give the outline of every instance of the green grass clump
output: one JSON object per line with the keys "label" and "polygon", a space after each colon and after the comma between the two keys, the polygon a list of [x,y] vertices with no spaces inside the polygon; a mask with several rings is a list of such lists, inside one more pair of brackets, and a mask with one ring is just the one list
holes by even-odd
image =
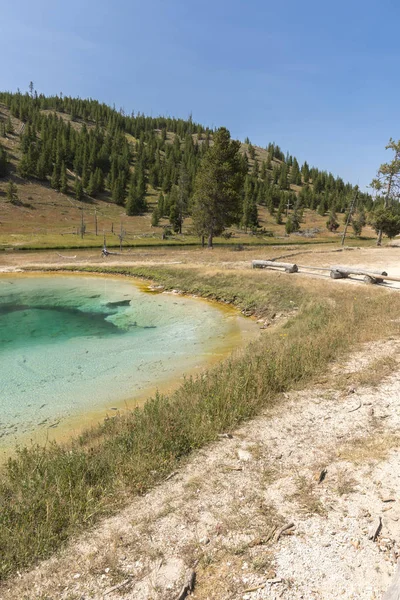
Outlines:
{"label": "green grass clump", "polygon": [[72,535],[90,526],[101,516],[114,511],[135,494],[143,493],[178,465],[180,461],[194,450],[215,439],[218,433],[231,430],[263,409],[276,403],[281,393],[299,384],[303,385],[325,370],[329,362],[341,355],[356,343],[398,331],[399,298],[377,289],[371,297],[371,289],[356,290],[338,286],[332,295],[332,286],[320,285],[313,294],[290,280],[278,281],[274,275],[270,278],[255,272],[246,273],[205,275],[193,270],[129,269],[130,274],[152,276],[165,284],[183,289],[231,300],[244,309],[251,306],[254,311],[277,310],[296,302],[299,310],[284,326],[271,331],[201,376],[186,379],[179,389],[169,397],[158,394],[144,405],[125,416],[117,416],[90,430],[66,447],[53,443],[44,448],[38,446],[22,449],[8,462],[0,476],[0,577],[4,578],[55,551]]}

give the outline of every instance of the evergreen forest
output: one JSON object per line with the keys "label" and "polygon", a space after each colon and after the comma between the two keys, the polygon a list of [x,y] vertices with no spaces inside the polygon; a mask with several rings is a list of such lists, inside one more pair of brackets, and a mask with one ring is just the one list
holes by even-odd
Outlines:
{"label": "evergreen forest", "polygon": [[[128,114],[94,100],[68,97],[63,95],[47,96],[34,92],[32,83],[28,93],[0,92],[0,178],[6,178],[15,171],[20,181],[34,181],[83,203],[91,199],[101,199],[119,206],[129,216],[141,215],[151,211],[151,225],[157,227],[162,219],[167,219],[172,232],[181,233],[185,219],[193,225],[193,233],[202,238],[206,233],[200,199],[210,170],[210,159],[217,131],[195,122],[190,117],[186,120],[169,117],[149,117],[139,113]],[[234,204],[222,206],[218,201],[214,204],[213,215],[220,208],[214,235],[223,235],[227,227],[233,225],[254,234],[260,231],[259,212],[263,206],[277,225],[285,219],[286,235],[300,230],[304,210],[309,209],[326,218],[326,228],[333,233],[339,228],[338,214],[347,214],[357,191],[356,210],[351,219],[355,235],[360,235],[376,199],[337,176],[300,161],[288,152],[284,153],[277,144],[269,142],[262,151],[247,140],[236,145],[233,170],[237,175]],[[9,138],[17,141],[17,159],[12,170],[5,143]],[[11,202],[18,202],[18,191],[11,180],[6,194]],[[20,124],[18,132],[12,121],[17,119]],[[149,205],[149,195],[157,200]],[[215,177],[222,177],[216,170]]]}

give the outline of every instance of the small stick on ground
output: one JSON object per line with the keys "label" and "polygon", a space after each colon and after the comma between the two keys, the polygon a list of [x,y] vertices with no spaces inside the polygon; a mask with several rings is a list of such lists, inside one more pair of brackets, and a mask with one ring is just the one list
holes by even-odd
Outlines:
{"label": "small stick on ground", "polygon": [[281,583],[283,582],[282,578],[273,578],[275,579],[270,579],[254,587],[245,589],[243,593],[250,593],[264,587],[268,584],[272,585],[275,584]]}
{"label": "small stick on ground", "polygon": [[187,582],[183,587],[180,593],[177,598],[177,600],[184,600],[190,592],[192,592],[194,588],[196,579],[196,575],[195,571],[191,571],[189,574]]}
{"label": "small stick on ground", "polygon": [[324,480],[327,474],[327,468],[323,468],[320,473],[319,476],[318,480],[318,484],[322,483]]}
{"label": "small stick on ground", "polygon": [[349,410],[348,409],[348,413],[354,412],[358,410],[360,407],[361,409],[362,404],[361,400],[360,400],[358,405],[355,407]]}
{"label": "small stick on ground", "polygon": [[110,588],[106,591],[104,592],[103,597],[125,586],[131,581],[131,578],[128,578],[122,582]]}
{"label": "small stick on ground", "polygon": [[369,539],[375,542],[382,528],[382,520],[380,516],[378,522],[378,523],[373,526],[370,531],[368,538]]}
{"label": "small stick on ground", "polygon": [[295,525],[294,523],[290,523],[286,525],[285,525],[278,530],[275,535],[274,540],[277,543],[284,532],[295,527]]}

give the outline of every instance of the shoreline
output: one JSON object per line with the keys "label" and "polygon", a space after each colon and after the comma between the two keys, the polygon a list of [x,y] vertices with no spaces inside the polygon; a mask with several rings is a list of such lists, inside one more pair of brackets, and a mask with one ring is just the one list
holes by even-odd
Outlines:
{"label": "shoreline", "polygon": [[104,406],[86,410],[78,410],[75,414],[58,418],[50,426],[37,427],[33,430],[19,435],[10,434],[10,441],[2,440],[4,445],[0,445],[0,464],[15,454],[16,448],[38,445],[42,446],[52,442],[67,444],[94,427],[102,425],[105,421],[118,415],[127,415],[154,397],[156,393],[167,395],[178,389],[184,380],[204,373],[215,365],[225,360],[236,351],[243,351],[248,344],[259,336],[260,330],[254,321],[243,316],[238,309],[229,304],[176,290],[152,289],[150,280],[127,274],[63,269],[29,269],[13,268],[13,270],[0,270],[0,279],[10,277],[14,278],[37,277],[93,277],[94,279],[129,280],[140,292],[150,294],[172,294],[211,304],[215,308],[222,313],[221,318],[235,318],[235,331],[229,332],[229,338],[214,344],[208,357],[201,357],[199,365],[189,366],[178,375],[174,373],[154,384],[146,385],[139,391],[130,396],[106,402]]}

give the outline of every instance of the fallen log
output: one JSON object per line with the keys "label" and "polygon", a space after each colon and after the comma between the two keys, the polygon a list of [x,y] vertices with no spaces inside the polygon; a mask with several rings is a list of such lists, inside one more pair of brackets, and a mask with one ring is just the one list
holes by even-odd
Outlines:
{"label": "fallen log", "polygon": [[343,272],[335,270],[331,270],[330,272],[330,276],[332,279],[336,279],[347,278],[348,276],[348,274],[343,273]]}
{"label": "fallen log", "polygon": [[350,266],[330,266],[331,271],[336,271],[348,276],[349,275],[354,274],[359,275],[380,276],[380,278],[385,277],[388,275],[386,271],[371,271]]}
{"label": "fallen log", "polygon": [[364,282],[370,284],[376,284],[384,281],[388,274],[384,271],[380,272],[370,271],[353,267],[341,266],[331,266],[330,269],[330,277],[333,279],[337,279],[346,278],[350,275],[364,275]]}
{"label": "fallen log", "polygon": [[294,273],[298,272],[298,265],[291,263],[284,263],[278,262],[271,260],[252,260],[252,268],[264,268],[268,267],[279,268],[283,268],[286,272],[290,273]]}

